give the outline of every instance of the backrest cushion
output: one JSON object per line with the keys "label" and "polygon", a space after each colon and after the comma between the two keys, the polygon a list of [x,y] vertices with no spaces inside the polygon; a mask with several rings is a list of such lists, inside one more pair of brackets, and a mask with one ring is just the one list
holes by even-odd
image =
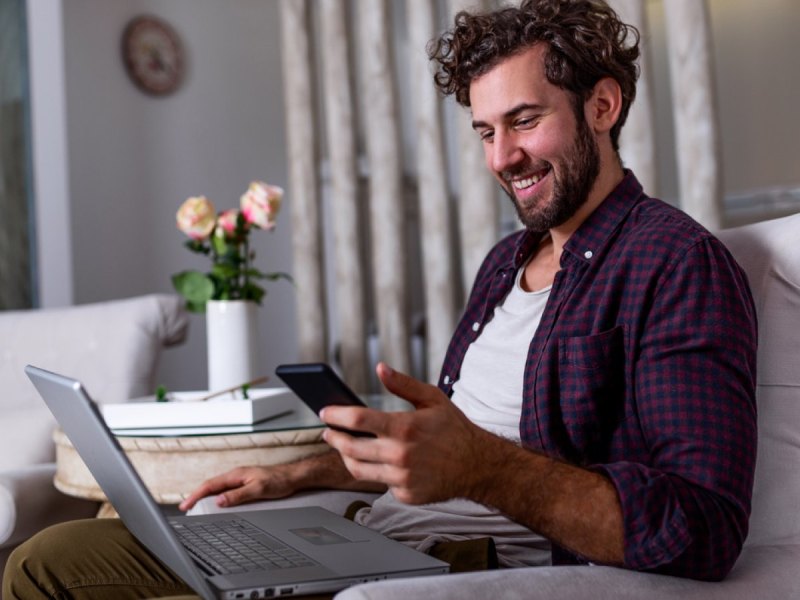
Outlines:
{"label": "backrest cushion", "polygon": [[161,347],[181,342],[185,337],[188,321],[180,300],[176,296],[148,295],[135,298],[53,309],[0,312],[0,440],[0,470],[51,461],[55,453],[51,437],[55,423],[46,406],[24,373],[25,364],[31,364],[76,378],[83,382],[92,396],[99,402],[121,402],[153,392],[155,370]]}
{"label": "backrest cushion", "polygon": [[757,388],[758,420],[758,453],[748,545],[800,543],[800,214],[722,231],[717,234],[747,273],[757,307],[759,334]]}

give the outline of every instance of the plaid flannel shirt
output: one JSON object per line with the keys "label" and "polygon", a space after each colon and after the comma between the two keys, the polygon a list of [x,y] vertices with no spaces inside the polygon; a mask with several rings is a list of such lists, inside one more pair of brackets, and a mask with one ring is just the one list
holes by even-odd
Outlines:
{"label": "plaid flannel shirt", "polygon": [[[633,174],[628,171],[623,181],[567,241],[541,322],[531,342],[524,377],[520,432],[524,446],[606,475],[617,489],[624,517],[625,567],[709,580],[722,579],[734,564],[747,533],[756,453],[756,313],[745,274],[720,242],[684,213],[658,200],[647,197]],[[487,256],[478,274],[464,314],[451,340],[438,385],[449,395],[466,353],[511,287],[516,272],[530,255],[543,234],[524,230],[506,237]],[[553,548],[554,564],[585,562],[562,549]]]}

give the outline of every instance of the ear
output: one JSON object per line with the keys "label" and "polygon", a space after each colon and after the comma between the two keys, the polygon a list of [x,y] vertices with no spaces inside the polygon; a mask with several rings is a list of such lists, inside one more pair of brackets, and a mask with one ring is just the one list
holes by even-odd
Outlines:
{"label": "ear", "polygon": [[607,76],[597,82],[590,97],[585,106],[587,122],[596,133],[606,133],[612,128],[619,118],[622,104],[622,98],[621,89],[617,81]]}

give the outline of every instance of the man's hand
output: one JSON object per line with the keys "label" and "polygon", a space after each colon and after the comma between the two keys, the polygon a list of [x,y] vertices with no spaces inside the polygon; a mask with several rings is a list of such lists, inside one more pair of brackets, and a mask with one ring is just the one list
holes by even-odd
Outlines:
{"label": "man's hand", "polygon": [[266,467],[240,467],[205,481],[184,500],[179,506],[180,510],[185,511],[191,509],[200,499],[217,493],[216,502],[217,506],[222,507],[235,506],[249,501],[280,498],[288,496],[297,491],[292,482],[291,469],[294,465],[279,465]]}
{"label": "man's hand", "polygon": [[388,413],[357,407],[329,406],[322,411],[321,418],[326,424],[376,434],[376,438],[356,437],[331,429],[325,431],[325,440],[340,453],[345,465],[355,479],[381,482],[387,485],[399,501],[414,504],[430,503],[461,496],[466,497],[474,495],[473,488],[484,483],[476,467],[486,462],[480,459],[481,439],[489,435],[469,421],[440,389],[393,370],[381,362],[377,368],[377,374],[388,391],[410,402],[417,409],[412,412]]}
{"label": "man's hand", "polygon": [[324,431],[326,441],[340,453],[346,467],[355,478],[382,482],[388,486],[399,501],[413,504],[430,503],[458,497],[465,497],[498,509],[514,520],[589,559],[606,564],[622,564],[624,558],[622,514],[616,490],[607,478],[520,447],[487,432],[470,422],[438,388],[420,382],[380,364],[376,372],[388,391],[412,403],[418,410],[406,413],[384,413],[366,408],[331,406],[325,408],[321,417],[329,425],[374,433],[376,438],[359,438],[331,429]]}
{"label": "man's hand", "polygon": [[216,505],[222,507],[229,507],[252,501],[287,497],[298,491],[312,489],[338,489],[358,491],[380,492],[385,491],[385,486],[371,482],[361,482],[354,480],[345,467],[339,454],[333,450],[291,463],[269,466],[240,467],[205,481],[179,505],[180,510],[189,510],[202,498],[216,494]]}

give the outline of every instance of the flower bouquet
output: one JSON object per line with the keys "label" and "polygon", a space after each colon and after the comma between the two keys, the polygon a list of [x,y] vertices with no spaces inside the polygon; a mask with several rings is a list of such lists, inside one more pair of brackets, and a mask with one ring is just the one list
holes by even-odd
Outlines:
{"label": "flower bouquet", "polygon": [[190,251],[208,256],[213,264],[209,273],[192,270],[184,271],[172,276],[173,287],[186,299],[188,310],[195,312],[204,312],[208,300],[248,300],[260,304],[266,292],[259,282],[263,280],[292,279],[286,272],[264,273],[252,266],[256,253],[249,247],[249,235],[253,229],[273,230],[283,195],[281,188],[258,181],[251,183],[247,191],[241,196],[239,209],[230,209],[218,214],[213,203],[206,196],[189,197],[180,207],[176,216],[178,229],[191,238],[184,244]]}

